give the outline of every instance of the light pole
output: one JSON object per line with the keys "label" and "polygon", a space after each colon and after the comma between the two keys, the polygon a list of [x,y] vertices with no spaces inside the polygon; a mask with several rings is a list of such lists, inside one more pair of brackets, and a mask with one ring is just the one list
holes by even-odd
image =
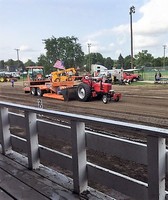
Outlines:
{"label": "light pole", "polygon": [[13,49],[16,50],[17,54],[18,68],[19,66],[19,53],[20,49]]}
{"label": "light pole", "polygon": [[130,7],[130,13],[129,11],[130,17],[130,24],[131,38],[131,67],[133,70],[133,36],[132,23],[132,14],[135,13],[135,7],[133,6]]}
{"label": "light pole", "polygon": [[88,48],[89,60],[89,72],[91,72],[91,64],[90,51],[91,43],[88,43]]}
{"label": "light pole", "polygon": [[165,52],[167,45],[163,45],[164,52],[163,63],[163,67],[165,67]]}

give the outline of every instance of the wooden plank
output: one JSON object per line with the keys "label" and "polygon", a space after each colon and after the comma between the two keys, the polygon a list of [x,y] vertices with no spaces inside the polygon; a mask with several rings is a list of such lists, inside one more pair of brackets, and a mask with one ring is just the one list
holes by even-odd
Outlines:
{"label": "wooden plank", "polygon": [[0,187],[4,189],[3,190],[10,194],[11,194],[12,197],[18,199],[22,199],[27,200],[32,199],[41,200],[45,200],[49,199],[37,192],[33,189],[22,182],[20,181],[16,178],[4,171],[5,170],[0,169]]}
{"label": "wooden plank", "polygon": [[[52,181],[50,181],[47,177],[45,180],[44,176],[38,174],[38,171],[41,171],[42,169],[32,171],[12,160],[0,154],[0,187],[5,188],[3,189],[15,195],[21,195],[22,191],[27,196],[30,192],[32,196],[28,195],[28,199],[44,200],[49,198],[50,199],[67,199],[78,200],[79,196],[75,194],[71,191],[64,188]],[[16,196],[17,199],[22,199],[26,200],[26,196],[23,197],[25,198],[21,198],[21,196]],[[5,181],[3,187],[1,186],[2,182],[2,178]],[[38,195],[36,199],[36,194],[40,194],[38,199]],[[5,175],[7,176],[3,178],[4,174]],[[22,190],[23,187],[23,191]]]}
{"label": "wooden plank", "polygon": [[[53,184],[54,182],[55,186],[53,189],[53,193],[54,193],[56,189],[54,188],[58,185],[64,188],[64,193],[61,192],[60,198],[61,196],[61,198],[65,197],[65,194],[67,194],[66,197],[67,197],[69,193],[71,193],[72,190],[73,192],[73,180],[69,177],[65,176],[65,175],[58,172],[50,168],[40,165],[39,169],[35,170],[35,172],[45,179],[50,180]],[[87,190],[87,192],[85,192],[79,196],[78,196],[77,200],[85,200],[83,199],[91,200],[95,200],[99,199],[100,200],[114,200],[113,196],[113,192],[111,196],[106,195],[108,194],[103,194],[103,193],[90,187],[88,187]],[[11,153],[13,154],[7,155],[10,157],[13,161],[13,159],[19,163],[24,166],[27,166],[27,158],[24,156],[15,152]],[[65,199],[70,200],[75,200],[76,198],[75,194],[71,195],[70,194],[68,198],[64,198]],[[47,194],[49,195],[50,193],[48,192]],[[29,173],[32,173],[30,170]]]}
{"label": "wooden plank", "polygon": [[12,200],[14,199],[2,190],[0,188],[0,199],[3,200]]}

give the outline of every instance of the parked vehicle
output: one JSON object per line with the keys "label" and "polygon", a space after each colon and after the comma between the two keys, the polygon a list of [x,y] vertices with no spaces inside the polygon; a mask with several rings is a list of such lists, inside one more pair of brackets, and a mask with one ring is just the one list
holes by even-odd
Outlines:
{"label": "parked vehicle", "polygon": [[126,82],[131,81],[129,82],[137,81],[141,78],[140,77],[138,74],[134,74],[125,72],[123,72],[123,81],[128,81]]}
{"label": "parked vehicle", "polygon": [[24,89],[25,93],[30,93],[34,96],[43,96],[51,98],[53,98],[61,100],[67,100],[73,98],[74,98],[74,93],[75,87],[77,83],[77,79],[81,77],[71,75],[71,74],[72,73],[68,74],[72,69],[75,73],[75,69],[70,68],[70,69],[61,70],[57,71],[51,73],[51,78],[46,78],[44,73],[44,69],[43,66],[31,66],[26,68],[28,72],[27,75],[27,79],[24,83]]}
{"label": "parked vehicle", "polygon": [[0,72],[0,82],[10,82],[11,80],[11,79],[15,81],[16,81],[19,79],[17,78],[14,76],[13,76],[11,72],[2,71],[4,72]]}
{"label": "parked vehicle", "polygon": [[30,93],[35,96],[35,95],[39,94],[37,95],[42,95],[42,88],[45,87],[46,87],[45,84],[50,82],[50,80],[46,78],[45,79],[44,71],[44,67],[42,66],[28,66],[30,67],[26,67],[27,72],[26,76],[27,76],[25,81],[24,82],[23,86],[24,88],[25,93]]}

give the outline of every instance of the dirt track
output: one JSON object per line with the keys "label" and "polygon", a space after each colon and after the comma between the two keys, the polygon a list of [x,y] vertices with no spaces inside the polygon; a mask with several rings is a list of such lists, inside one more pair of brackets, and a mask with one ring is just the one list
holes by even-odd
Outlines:
{"label": "dirt track", "polygon": [[[94,116],[116,120],[135,123],[140,124],[148,125],[157,127],[168,128],[168,119],[167,115],[168,99],[168,85],[160,85],[151,84],[144,86],[118,85],[114,85],[113,88],[116,92],[120,92],[122,95],[121,101],[117,102],[111,102],[107,104],[103,104],[102,100],[96,100],[89,102],[70,101],[66,102],[48,98],[42,97],[43,105],[44,109],[49,109],[68,112],[87,115]],[[123,162],[119,159],[115,157],[110,157],[100,153],[97,159],[97,153],[90,151],[89,154],[89,159],[104,166],[108,166],[110,170],[115,170],[124,174],[140,180],[147,182],[146,166],[141,166],[134,163]],[[29,105],[37,107],[37,99],[40,97],[35,97],[29,94],[25,94],[22,87],[22,82],[16,82],[14,88],[12,88],[10,83],[0,83],[0,101],[12,102],[18,104]],[[129,136],[130,139],[143,141],[141,140],[144,139],[124,131],[125,138]],[[124,130],[116,130],[115,135],[122,135]],[[66,143],[63,148],[64,152],[69,154],[70,148],[68,147],[65,148]],[[46,137],[45,139],[46,143],[54,145],[53,139],[46,141]],[[121,197],[119,199],[126,199]],[[106,192],[110,193],[111,191]]]}
{"label": "dirt track", "polygon": [[[121,101],[117,102],[111,102],[107,104],[103,104],[101,100],[96,100],[89,102],[70,101],[66,102],[48,98],[44,97],[42,99],[44,108],[49,109],[75,113],[101,117],[116,120],[126,121],[135,123],[148,125],[160,127],[168,128],[167,108],[168,106],[168,85],[159,85],[149,84],[151,85],[142,86],[120,85],[114,85],[113,88],[116,92],[120,92],[122,95]],[[22,87],[22,82],[16,82],[14,88],[12,88],[10,83],[0,83],[0,100],[5,101],[22,104],[26,105],[37,106],[37,99],[40,97],[35,97],[29,94],[24,94]]]}

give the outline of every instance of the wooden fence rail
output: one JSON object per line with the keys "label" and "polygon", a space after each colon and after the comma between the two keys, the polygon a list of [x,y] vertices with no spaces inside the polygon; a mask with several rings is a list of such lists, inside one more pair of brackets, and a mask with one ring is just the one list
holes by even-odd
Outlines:
{"label": "wooden fence rail", "polygon": [[[167,195],[165,188],[165,183],[166,173],[168,172],[166,144],[166,139],[168,136],[168,130],[160,128],[146,126],[105,119],[49,110],[14,104],[10,103],[0,102],[0,141],[2,148],[2,153],[6,155],[13,150],[24,153],[28,158],[28,169],[35,169],[39,167],[40,163],[47,162],[61,167],[61,168],[70,170],[73,175],[73,184],[74,192],[79,193],[87,190],[88,181],[94,181],[100,184],[105,185],[131,197],[135,199],[143,200],[147,199],[152,200],[161,200],[166,199]],[[87,148],[98,152],[102,152],[108,155],[116,156],[122,159],[146,165],[148,170],[148,183],[143,182],[113,171],[109,169],[94,164],[87,161]],[[123,131],[127,130],[132,132],[145,135],[147,139],[147,144],[144,144],[114,137],[110,135],[107,135],[86,130],[86,125],[87,123],[95,124],[103,127],[107,127],[112,132],[115,127],[120,127]],[[54,137],[70,142],[72,148],[71,155],[66,154],[44,146],[40,144],[38,140],[39,136],[47,136]],[[11,127],[19,127],[24,130],[25,138],[24,138],[11,134]],[[58,119],[68,123],[64,125],[54,122]],[[52,122],[48,119],[53,119]]]}

